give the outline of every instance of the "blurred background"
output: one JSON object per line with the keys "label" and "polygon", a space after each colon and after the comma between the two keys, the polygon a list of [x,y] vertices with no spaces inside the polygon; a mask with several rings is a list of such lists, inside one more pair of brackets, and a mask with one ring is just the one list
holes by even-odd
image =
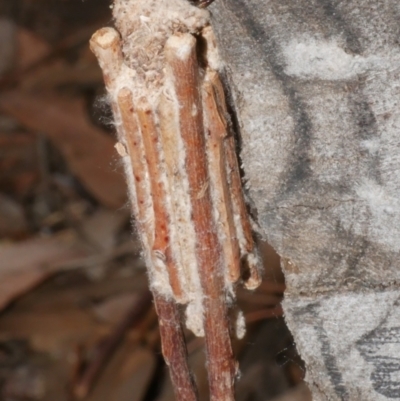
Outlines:
{"label": "blurred background", "polygon": [[[0,0],[0,401],[62,401],[67,400],[114,401],[174,401],[173,392],[161,354],[157,320],[147,288],[147,279],[138,241],[131,223],[124,179],[116,151],[111,114],[106,99],[101,73],[96,60],[88,48],[88,41],[95,29],[112,24],[110,0]],[[233,343],[243,373],[237,387],[237,401],[310,401],[310,395],[303,382],[305,371],[292,338],[284,322],[280,305],[283,296],[284,282],[278,257],[267,244],[259,242],[265,265],[265,276],[262,286],[254,292],[240,290],[238,294],[239,306],[244,312],[248,325],[246,337]],[[208,400],[203,341],[187,332],[189,359],[199,387],[201,400]]]}

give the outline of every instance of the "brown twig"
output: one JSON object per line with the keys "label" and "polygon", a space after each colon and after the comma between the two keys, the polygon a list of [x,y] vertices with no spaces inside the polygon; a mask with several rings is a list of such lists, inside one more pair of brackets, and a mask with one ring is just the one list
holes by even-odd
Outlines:
{"label": "brown twig", "polygon": [[200,285],[195,276],[195,250],[194,231],[191,219],[189,204],[190,200],[185,183],[186,183],[186,174],[184,164],[184,155],[182,149],[182,141],[180,137],[180,133],[178,116],[176,110],[177,106],[165,92],[160,97],[160,99],[157,110],[160,129],[162,146],[166,172],[169,188],[169,203],[171,211],[170,216],[170,227],[176,228],[170,232],[171,238],[171,247],[177,268],[180,272],[181,281],[188,298],[190,298],[190,294],[199,293]]}
{"label": "brown twig", "polygon": [[201,284],[203,291],[204,322],[210,395],[211,401],[234,401],[234,384],[236,369],[231,346],[226,301],[224,295],[223,256],[216,232],[212,208],[212,203],[209,186],[209,177],[207,167],[206,148],[203,123],[202,106],[200,98],[199,71],[196,53],[196,39],[190,34],[169,37],[165,49],[166,59],[172,75],[171,83],[174,87],[176,96],[180,105],[179,112],[180,129],[186,152],[186,165],[192,209],[192,219],[194,224],[196,239],[196,253]]}
{"label": "brown twig", "polygon": [[208,148],[210,168],[209,168],[211,181],[213,181],[214,195],[214,202],[218,212],[218,226],[222,232],[220,238],[224,254],[225,263],[227,270],[228,280],[234,283],[238,281],[240,277],[240,253],[234,221],[232,206],[232,201],[228,186],[228,182],[225,163],[224,140],[227,134],[227,125],[223,115],[219,114],[219,109],[215,95],[212,82],[217,73],[208,71],[206,75],[206,79],[202,86],[203,92],[203,106],[207,125],[208,135],[206,135]]}
{"label": "brown twig", "polygon": [[[233,134],[227,126],[229,134],[224,143],[224,148],[226,160],[226,166],[228,173],[228,181],[230,185],[230,191],[232,199],[232,205],[234,213],[239,217],[236,222],[236,229],[239,233],[239,243],[241,247],[241,253],[246,259],[249,270],[249,276],[245,281],[246,288],[251,289],[257,288],[261,284],[260,262],[256,254],[256,247],[252,232],[249,216],[243,194],[242,185],[237,156],[236,157],[235,140]],[[211,81],[212,82],[217,104],[221,109],[221,115],[227,115],[227,111],[223,86],[217,74],[213,74]]]}
{"label": "brown twig", "polygon": [[160,173],[161,159],[159,152],[159,142],[160,136],[158,127],[155,122],[152,110],[147,104],[144,99],[142,103],[138,106],[137,111],[138,119],[142,134],[150,180],[152,198],[155,221],[155,226],[154,230],[155,236],[152,251],[154,259],[157,259],[157,263],[165,263],[169,276],[170,283],[175,299],[181,300],[183,295],[177,269],[172,256],[170,242],[170,231],[169,227],[170,221],[167,209],[165,204],[166,192]]}
{"label": "brown twig", "polygon": [[167,365],[169,366],[172,383],[174,384],[174,390],[177,401],[198,401],[197,390],[194,381],[189,369],[187,358],[187,351],[184,336],[181,325],[181,321],[177,304],[172,300],[168,300],[162,296],[154,293],[154,300],[157,313],[159,317],[159,326],[161,338],[163,355]]}

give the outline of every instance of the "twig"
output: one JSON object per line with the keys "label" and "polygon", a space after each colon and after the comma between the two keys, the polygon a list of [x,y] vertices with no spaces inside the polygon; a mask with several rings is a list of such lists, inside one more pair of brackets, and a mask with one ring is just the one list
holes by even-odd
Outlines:
{"label": "twig", "polygon": [[[255,289],[261,284],[260,263],[259,259],[256,253],[256,245],[253,236],[249,217],[243,195],[242,184],[236,152],[235,145],[235,139],[228,125],[226,123],[228,135],[224,142],[224,150],[226,162],[226,166],[228,173],[228,179],[232,201],[232,206],[234,214],[239,217],[235,221],[242,255],[245,256],[249,270],[249,277],[245,278],[244,283],[245,287],[249,289]],[[225,100],[224,89],[222,84],[217,74],[213,74],[210,80],[212,84],[215,98],[219,108],[221,108],[221,115],[223,116],[228,114]],[[213,33],[205,29],[205,36]],[[208,42],[214,42],[210,38]]]}
{"label": "twig", "polygon": [[149,172],[155,222],[155,226],[154,230],[155,236],[152,248],[153,258],[157,260],[155,263],[157,269],[157,263],[165,263],[168,273],[171,287],[176,300],[181,300],[183,295],[174,259],[171,253],[170,236],[170,221],[166,207],[165,202],[167,195],[160,173],[160,168],[161,164],[159,150],[159,131],[149,106],[144,102],[137,108],[137,113],[142,135]]}
{"label": "twig", "polygon": [[157,313],[159,317],[159,326],[162,345],[163,356],[170,370],[171,379],[174,386],[174,390],[177,401],[198,401],[197,390],[194,381],[189,369],[187,358],[187,351],[184,337],[181,325],[181,321],[177,305],[173,300],[168,300],[162,296],[158,295],[154,292],[154,300]]}
{"label": "twig", "polygon": [[203,104],[207,127],[209,134],[207,136],[207,143],[210,167],[209,166],[210,177],[214,182],[214,200],[215,206],[218,212],[218,225],[222,233],[219,235],[224,254],[224,258],[227,270],[227,279],[234,283],[238,281],[240,277],[240,255],[239,244],[237,239],[232,206],[232,200],[228,186],[226,166],[226,161],[224,149],[224,141],[227,135],[227,124],[220,113],[216,98],[214,93],[213,82],[218,73],[207,71],[206,78],[202,88],[203,90]]}
{"label": "twig", "polygon": [[167,40],[165,50],[167,62],[171,70],[173,78],[171,83],[174,87],[177,98],[180,105],[179,113],[180,129],[186,152],[186,167],[189,183],[193,222],[197,241],[196,253],[201,284],[203,290],[204,324],[206,343],[208,372],[210,391],[210,397],[212,401],[229,401],[234,400],[234,385],[236,369],[231,346],[226,301],[224,295],[223,259],[221,249],[214,224],[211,195],[208,185],[209,181],[202,111],[199,88],[199,67],[197,62],[195,38],[190,33],[179,36],[173,36]]}

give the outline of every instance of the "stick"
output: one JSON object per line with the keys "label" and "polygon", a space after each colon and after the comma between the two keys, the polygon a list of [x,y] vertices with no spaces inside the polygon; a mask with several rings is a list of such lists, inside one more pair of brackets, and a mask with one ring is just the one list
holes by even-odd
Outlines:
{"label": "stick", "polygon": [[[246,259],[249,270],[249,277],[246,278],[244,284],[247,289],[255,289],[261,284],[260,263],[259,257],[256,253],[256,246],[253,238],[251,225],[242,190],[242,184],[236,152],[235,145],[235,140],[232,132],[230,132],[224,142],[224,148],[226,160],[226,166],[232,201],[233,212],[238,217],[235,219],[236,229],[238,234],[241,253]],[[217,74],[210,76],[216,98],[216,102],[221,109],[221,115],[227,115],[227,111],[223,86]]]}
{"label": "stick", "polygon": [[147,164],[149,171],[155,223],[154,232],[155,236],[152,248],[152,257],[156,260],[154,264],[156,269],[158,264],[166,266],[169,276],[170,283],[175,299],[181,300],[183,295],[177,269],[173,259],[170,243],[170,232],[169,228],[170,220],[166,206],[166,190],[160,174],[161,162],[159,151],[159,130],[155,123],[153,114],[151,109],[144,100],[137,109],[137,113],[145,150]]}
{"label": "stick", "polygon": [[196,237],[196,253],[201,284],[203,291],[204,322],[210,395],[211,401],[234,401],[234,383],[236,371],[231,345],[224,288],[222,250],[220,246],[213,217],[208,175],[202,111],[198,76],[199,70],[196,53],[196,39],[188,33],[183,35],[169,37],[165,47],[165,52],[168,66],[172,75],[171,83],[174,87],[179,106],[180,130],[186,151],[186,168],[189,181],[192,216]]}
{"label": "stick", "polygon": [[232,207],[232,201],[229,189],[225,163],[224,140],[227,134],[227,125],[225,119],[219,112],[214,93],[212,82],[214,73],[207,72],[205,81],[202,87],[203,91],[203,106],[207,124],[208,133],[207,137],[209,158],[211,178],[213,182],[214,194],[214,202],[218,212],[218,225],[221,232],[220,237],[224,253],[225,264],[227,268],[227,277],[230,282],[234,283],[238,281],[240,277],[240,252],[236,232]]}
{"label": "stick", "polygon": [[169,366],[171,378],[173,385],[176,398],[177,401],[198,401],[197,390],[192,376],[189,369],[187,358],[187,351],[181,324],[179,312],[176,303],[172,300],[168,300],[162,296],[158,295],[154,292],[154,300],[159,320],[159,327],[162,345],[162,352],[167,365]]}

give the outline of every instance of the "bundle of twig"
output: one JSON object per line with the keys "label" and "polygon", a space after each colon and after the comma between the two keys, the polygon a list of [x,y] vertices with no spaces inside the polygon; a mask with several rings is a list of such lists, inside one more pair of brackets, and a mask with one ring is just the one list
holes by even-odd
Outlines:
{"label": "bundle of twig", "polygon": [[234,141],[219,73],[222,69],[207,11],[191,5],[185,0],[116,0],[113,7],[117,30],[105,28],[92,35],[91,46],[101,65],[116,123],[119,140],[117,147],[124,161],[136,226],[141,239],[159,320],[164,356],[169,367],[178,400],[197,400],[194,382],[189,372],[178,304],[186,305],[186,324],[196,335],[205,335],[211,399],[217,401],[234,400],[234,381],[237,371],[231,348],[228,308],[235,296],[235,285],[241,281],[249,288],[255,288],[260,282],[258,259],[252,237],[250,223],[243,197]]}

